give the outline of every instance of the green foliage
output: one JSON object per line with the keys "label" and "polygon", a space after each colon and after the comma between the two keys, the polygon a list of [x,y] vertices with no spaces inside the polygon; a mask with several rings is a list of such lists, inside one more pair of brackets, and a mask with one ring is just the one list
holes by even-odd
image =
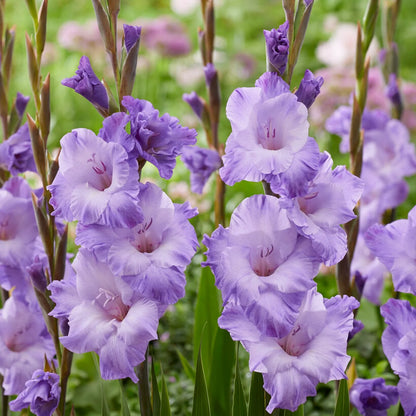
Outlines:
{"label": "green foliage", "polygon": [[255,372],[252,373],[249,401],[248,416],[260,416],[264,414],[265,410],[263,383],[263,378],[262,374]]}
{"label": "green foliage", "polygon": [[[152,404],[153,416],[160,416],[161,408],[161,401],[157,380],[155,370],[154,362],[152,359],[151,372],[151,387],[152,385],[151,394]],[[165,384],[164,380],[163,383]]]}
{"label": "green foliage", "polygon": [[163,372],[162,373],[162,378],[161,376],[162,384],[162,389],[161,387],[162,392],[161,397],[160,412],[160,416],[171,416],[171,411],[169,399],[167,386]]}
{"label": "green foliage", "polygon": [[203,359],[208,381],[209,379],[215,336],[218,328],[217,321],[220,314],[219,303],[219,292],[215,285],[214,277],[210,269],[207,267],[202,269],[200,282],[195,310],[194,333],[193,343],[194,349],[194,362],[195,364],[200,353]]}
{"label": "green foliage", "polygon": [[201,352],[199,352],[197,360],[196,370],[196,374],[193,403],[192,416],[211,416],[210,407],[208,393],[202,360]]}
{"label": "green foliage", "polygon": [[[234,395],[233,400],[232,416],[247,416],[247,407],[244,393],[243,388],[241,381],[240,374],[238,354],[236,354],[235,367]],[[222,413],[225,414],[230,414],[228,413]],[[238,345],[237,348],[238,351]]]}
{"label": "green foliage", "polygon": [[195,381],[195,371],[191,364],[188,361],[183,355],[180,351],[177,351],[178,356],[182,364],[184,370],[187,376],[193,381]]}
{"label": "green foliage", "polygon": [[120,400],[121,404],[120,415],[123,416],[130,416],[130,413],[127,401],[126,393],[123,384],[122,380],[120,380]]}
{"label": "green foliage", "polygon": [[234,361],[238,361],[238,355],[236,358],[235,349],[235,345],[227,331],[218,328],[215,339],[213,352],[209,382],[209,394],[212,412],[215,416],[220,414],[229,415],[231,411],[230,405],[231,401],[231,390],[233,367]]}
{"label": "green foliage", "polygon": [[347,380],[343,379],[342,379],[339,384],[339,389],[336,404],[334,416],[348,416],[350,412],[349,394]]}
{"label": "green foliage", "polygon": [[283,416],[304,416],[304,406],[302,405],[300,405],[296,411],[292,412],[288,410],[285,410],[283,414]]}
{"label": "green foliage", "polygon": [[[152,365],[152,397],[155,416],[176,415],[184,416],[209,414],[210,407],[214,416],[236,414],[238,408],[244,415],[244,371],[239,371],[233,343],[226,332],[218,329],[217,321],[220,311],[219,293],[214,284],[214,278],[209,268],[198,269],[203,256],[199,252],[188,270],[187,296],[162,318],[159,333],[168,335],[168,341],[161,339],[154,343],[155,357],[165,365],[166,377],[161,373],[160,391],[156,378],[159,368]],[[230,132],[230,126],[225,117],[225,106],[229,95],[237,87],[252,86],[254,81],[265,69],[263,30],[278,26],[284,19],[281,4],[268,0],[228,0],[216,10],[216,29],[218,38],[216,66],[219,72],[222,95],[220,141],[224,143]],[[99,131],[103,120],[89,102],[61,84],[61,80],[74,74],[83,51],[70,50],[57,43],[59,30],[71,15],[81,24],[95,17],[91,2],[69,2],[65,0],[49,1],[47,41],[42,73],[51,72],[51,132],[49,145],[51,150],[57,147],[62,136],[73,129],[81,127]],[[176,16],[184,25],[193,45],[192,53],[184,57],[162,57],[142,47],[139,53],[139,67],[133,93],[135,97],[151,100],[161,113],[168,112],[178,117],[180,122],[191,127],[200,128],[198,121],[181,98],[182,94],[193,89],[206,98],[202,64],[194,64],[197,45],[197,29],[201,24],[200,11],[188,16]],[[121,383],[101,380],[96,354],[74,355],[73,369],[68,392],[68,400],[74,404],[77,416],[138,414],[137,387],[128,379]],[[366,2],[346,2],[342,0],[319,0],[315,3],[300,58],[293,77],[293,85],[297,85],[306,67],[315,70],[321,67],[316,56],[316,46],[331,35],[323,30],[325,20],[334,13],[340,22],[355,22],[361,18]],[[349,354],[356,357],[358,374],[362,377],[388,376],[392,384],[398,381],[391,374],[378,340],[384,327],[377,308],[363,300],[357,317],[365,323],[365,329],[350,342]],[[11,98],[18,91],[30,96],[30,88],[24,39],[25,32],[33,33],[32,18],[24,2],[6,0],[5,25],[17,27],[10,93]],[[137,18],[153,18],[172,13],[169,0],[126,0],[121,3],[120,20],[131,23]],[[411,51],[416,37],[414,18],[416,14],[416,2],[402,1],[396,40],[401,51]],[[329,415],[333,413],[333,387],[320,385],[317,396],[305,403],[305,414],[312,416]],[[262,374],[252,373],[247,416],[265,415],[265,401]],[[226,209],[228,216],[244,197],[262,192],[261,184],[242,182],[226,190]],[[416,53],[400,53],[400,76],[415,82]],[[99,78],[106,78],[114,92],[114,86],[108,73],[104,49],[102,44],[91,62]],[[338,155],[339,139],[327,134],[321,136],[321,141],[334,157],[337,163],[348,164],[348,155]],[[192,66],[201,76],[188,86],[179,84],[174,74],[177,67],[183,68]],[[318,289],[327,298],[337,293],[334,276],[329,274],[317,278]],[[416,204],[416,177],[408,180],[410,188],[409,201],[397,209],[397,218],[406,218],[409,207]],[[209,211],[194,219],[201,237],[204,232],[209,234],[213,231],[212,216]],[[335,415],[348,415],[346,382],[342,381]],[[253,71],[246,77],[241,77],[242,65],[238,58],[241,53],[253,58]],[[179,161],[173,182],[188,180],[188,174]],[[192,410],[190,397],[193,382],[199,391]],[[147,165],[143,173],[149,178],[156,177]],[[233,400],[231,395],[234,362],[236,362]],[[70,237],[70,252],[75,252],[77,248]],[[392,294],[392,288],[387,286],[384,299]],[[34,114],[33,98],[27,112]],[[376,36],[380,39],[380,28],[376,26]],[[34,0],[29,2],[33,16]],[[399,406],[395,415],[404,414]],[[165,190],[168,186],[166,181],[161,182]],[[200,134],[199,141],[203,143],[204,137]]]}

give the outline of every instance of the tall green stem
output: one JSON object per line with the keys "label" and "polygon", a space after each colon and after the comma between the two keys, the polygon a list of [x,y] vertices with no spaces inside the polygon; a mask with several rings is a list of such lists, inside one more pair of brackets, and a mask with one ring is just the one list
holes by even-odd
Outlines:
{"label": "tall green stem", "polygon": [[149,386],[148,365],[147,357],[149,356],[147,351],[146,356],[144,361],[136,367],[137,375],[139,379],[138,385],[140,406],[141,416],[153,416],[151,404],[150,390]]}

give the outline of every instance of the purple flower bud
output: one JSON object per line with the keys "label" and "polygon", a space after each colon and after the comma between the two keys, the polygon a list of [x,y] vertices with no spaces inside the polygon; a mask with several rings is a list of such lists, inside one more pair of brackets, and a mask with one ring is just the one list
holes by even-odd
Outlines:
{"label": "purple flower bud", "polygon": [[195,91],[193,91],[189,94],[183,94],[182,99],[189,104],[189,105],[197,116],[201,119],[203,110],[204,108],[204,103],[202,99],[201,99]]}
{"label": "purple flower bud", "polygon": [[15,103],[16,110],[20,118],[22,118],[28,102],[31,99],[29,98],[31,97],[22,95],[20,92],[17,92]]}
{"label": "purple flower bud", "polygon": [[222,163],[220,156],[216,150],[201,148],[197,146],[185,146],[182,151],[182,160],[191,173],[191,191],[197,193],[202,194],[203,188],[206,183],[213,172],[221,167]]}
{"label": "purple flower bud", "polygon": [[380,64],[384,65],[383,64],[385,63],[387,52],[385,48],[381,48],[379,52],[378,57]]}
{"label": "purple flower bud", "polygon": [[79,94],[91,102],[95,106],[102,109],[108,110],[109,106],[109,99],[105,88],[92,69],[90,62],[87,56],[82,56],[76,74],[71,78],[67,78],[62,81],[62,85],[66,86],[75,90]]}
{"label": "purple flower bud", "polygon": [[20,411],[30,406],[30,410],[37,416],[49,416],[53,414],[59,403],[60,394],[61,390],[59,384],[59,375],[54,373],[46,372],[37,369],[33,374],[31,379],[26,382],[24,390],[19,394],[17,398],[10,403],[10,409],[13,411]]}
{"label": "purple flower bud", "polygon": [[209,87],[214,78],[217,76],[217,71],[213,63],[208,63],[204,68],[205,77],[207,86]]}
{"label": "purple flower bud", "polygon": [[402,106],[402,102],[396,76],[393,72],[392,74],[389,75],[389,81],[385,91],[386,95],[395,107],[401,108]]}
{"label": "purple flower bud", "polygon": [[320,92],[320,88],[323,84],[324,80],[323,77],[319,76],[315,78],[313,74],[310,70],[306,70],[303,78],[300,84],[298,89],[295,94],[298,98],[298,101],[303,103],[309,109],[313,103]]}
{"label": "purple flower bud", "polygon": [[277,28],[270,31],[264,30],[265,41],[266,41],[267,56],[270,63],[279,73],[279,74],[283,74],[286,68],[288,57],[289,50],[288,29],[289,25],[287,21]]}
{"label": "purple flower bud", "polygon": [[357,378],[350,390],[350,402],[357,408],[361,415],[368,416],[382,416],[387,415],[387,409],[398,401],[399,394],[396,386],[385,385],[385,380],[381,378],[369,379],[369,380]]}
{"label": "purple flower bud", "polygon": [[305,7],[307,7],[311,5],[312,3],[313,5],[314,0],[304,0]]}
{"label": "purple flower bud", "polygon": [[40,260],[38,256],[36,256],[32,264],[26,268],[27,271],[30,277],[35,288],[42,292],[44,292],[47,286],[47,282],[45,273],[44,272],[44,266],[42,262]]}
{"label": "purple flower bud", "polygon": [[46,328],[39,306],[35,303],[26,300],[13,294],[4,304],[0,312],[0,366],[1,372],[4,378],[2,386],[6,395],[11,395],[18,394],[25,389],[25,384],[31,377],[34,371],[40,368],[43,364],[45,357],[49,360],[54,356],[55,350],[53,342]]}
{"label": "purple flower bud", "polygon": [[125,24],[123,26],[125,40],[124,41],[127,53],[129,53],[130,50],[136,43],[140,41],[141,32],[142,28],[139,26],[133,26]]}

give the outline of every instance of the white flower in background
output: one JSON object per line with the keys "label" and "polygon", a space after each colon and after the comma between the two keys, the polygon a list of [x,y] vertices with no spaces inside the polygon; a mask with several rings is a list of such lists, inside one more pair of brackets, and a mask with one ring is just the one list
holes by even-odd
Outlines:
{"label": "white flower in background", "polygon": [[[332,67],[340,67],[353,66],[355,61],[355,54],[357,30],[357,26],[352,23],[340,23],[332,14],[326,18],[324,25],[326,31],[332,34],[328,41],[321,43],[317,48],[316,53],[319,60],[326,65]],[[370,46],[368,54],[372,60],[377,59],[379,47],[375,38]]]}

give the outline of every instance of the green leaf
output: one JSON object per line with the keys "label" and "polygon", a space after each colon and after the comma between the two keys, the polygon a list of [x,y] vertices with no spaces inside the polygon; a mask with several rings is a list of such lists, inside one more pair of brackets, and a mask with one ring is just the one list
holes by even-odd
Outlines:
{"label": "green leaf", "polygon": [[38,24],[38,20],[36,4],[35,0],[26,0],[26,3],[28,7],[30,15],[31,15],[35,28],[37,28]]}
{"label": "green leaf", "polygon": [[217,320],[220,314],[219,292],[215,285],[215,279],[210,269],[207,267],[202,269],[195,310],[195,315],[193,341],[194,354],[193,358],[195,366],[198,356],[198,351],[201,350],[202,360],[205,366],[206,376],[209,381],[210,377],[210,371],[213,348],[216,332],[218,328]]}
{"label": "green leaf", "polygon": [[152,358],[151,370],[152,402],[153,416],[160,416],[161,414],[161,402],[159,390],[154,366],[154,362]]}
{"label": "green leaf", "polygon": [[211,369],[208,388],[211,408],[214,415],[231,415],[231,389],[233,370],[235,359],[235,344],[228,332],[222,329],[218,328],[215,339],[211,365]]}
{"label": "green leaf", "polygon": [[304,406],[302,405],[301,404],[295,412],[288,411],[290,410],[285,410],[283,414],[283,416],[292,416],[290,415],[297,416],[304,416]]}
{"label": "green leaf", "polygon": [[335,410],[334,416],[348,416],[350,411],[349,396],[347,381],[346,379],[342,379],[339,384],[339,388],[337,400]]}
{"label": "green leaf", "polygon": [[193,381],[195,381],[195,370],[188,361],[179,350],[177,350],[177,354],[178,354],[180,360],[186,375]]}
{"label": "green leaf", "polygon": [[161,370],[161,376],[162,386],[161,399],[160,412],[160,416],[171,416],[171,413],[169,400],[167,387],[163,372],[163,370]]}
{"label": "green leaf", "polygon": [[402,406],[400,402],[399,404],[397,416],[404,416],[405,414]]}
{"label": "green leaf", "polygon": [[264,401],[263,378],[261,373],[253,372],[252,374],[250,392],[249,403],[248,416],[260,416],[264,414],[265,405]]}
{"label": "green leaf", "polygon": [[101,376],[98,358],[96,354],[92,352],[91,355],[93,359],[94,365],[98,374],[100,386],[101,409],[101,415],[104,416],[110,416],[110,412],[109,405],[107,399],[107,397],[104,390],[104,384],[102,379]]}
{"label": "green leaf", "polygon": [[[235,362],[236,362],[235,367],[235,373],[234,392],[233,405],[232,416],[247,416],[247,407],[244,395],[243,387],[242,387],[239,368],[238,361],[238,345],[237,347],[237,352]],[[230,414],[228,413],[222,413],[225,414]]]}
{"label": "green leaf", "polygon": [[195,382],[193,403],[192,416],[210,416],[210,408],[207,388],[205,378],[203,366],[202,362],[201,351],[199,351],[197,362],[196,371],[196,378]]}
{"label": "green leaf", "polygon": [[130,413],[126,397],[124,386],[122,380],[119,380],[120,390],[121,395],[120,396],[121,408],[120,415],[123,416],[130,416]]}

